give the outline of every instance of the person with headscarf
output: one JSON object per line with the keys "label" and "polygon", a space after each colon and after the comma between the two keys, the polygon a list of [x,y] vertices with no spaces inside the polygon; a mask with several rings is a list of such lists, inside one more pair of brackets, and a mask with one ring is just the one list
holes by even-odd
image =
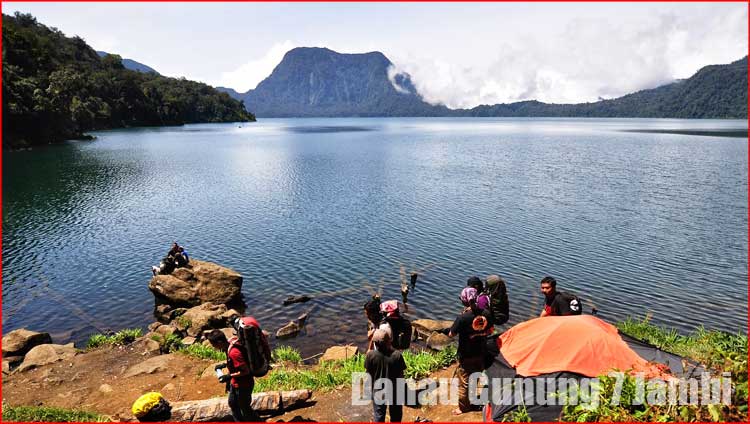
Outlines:
{"label": "person with headscarf", "polygon": [[460,294],[460,299],[464,307],[462,313],[457,317],[447,335],[453,337],[458,336],[458,359],[459,365],[457,371],[459,381],[458,408],[452,411],[455,416],[473,410],[469,400],[468,385],[470,376],[474,373],[483,371],[486,348],[486,337],[493,332],[488,311],[479,308],[476,303],[478,295],[477,290],[472,287],[465,287]]}

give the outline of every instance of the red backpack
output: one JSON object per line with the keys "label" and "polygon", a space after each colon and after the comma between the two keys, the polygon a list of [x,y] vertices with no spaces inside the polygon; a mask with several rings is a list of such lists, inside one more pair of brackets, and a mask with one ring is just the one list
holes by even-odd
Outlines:
{"label": "red backpack", "polygon": [[251,374],[255,377],[261,377],[267,374],[270,368],[271,356],[271,352],[267,338],[261,329],[259,324],[255,318],[251,317],[243,317],[235,319],[235,328],[238,334],[237,343],[240,346],[249,368]]}

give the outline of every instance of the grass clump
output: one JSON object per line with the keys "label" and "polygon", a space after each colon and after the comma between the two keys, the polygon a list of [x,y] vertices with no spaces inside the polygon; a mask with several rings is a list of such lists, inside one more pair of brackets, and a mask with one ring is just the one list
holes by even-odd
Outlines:
{"label": "grass clump", "polygon": [[302,358],[300,352],[296,349],[289,346],[279,346],[273,350],[272,355],[272,360],[275,362],[282,362],[295,364],[299,364],[302,362]]}
{"label": "grass clump", "polygon": [[266,376],[255,380],[254,392],[259,392],[271,390],[293,390],[306,388],[313,390],[325,391],[351,384],[351,373],[364,371],[364,355],[359,354],[347,359],[338,361],[325,361],[312,368],[298,368],[278,367],[271,370]]}
{"label": "grass clump", "polygon": [[179,353],[201,359],[206,359],[214,361],[227,361],[226,353],[215,349],[213,347],[207,346],[197,343],[188,346],[183,348],[178,351]]}
{"label": "grass clump", "polygon": [[111,421],[106,417],[92,412],[50,407],[20,406],[13,407],[3,404],[2,411],[2,421],[25,422],[100,422]]}
{"label": "grass clump", "polygon": [[449,345],[444,349],[436,353],[425,351],[414,353],[410,351],[404,351],[403,355],[406,365],[405,377],[408,378],[418,379],[426,377],[433,372],[448,366],[457,359],[457,350],[455,345]]}
{"label": "grass clump", "polygon": [[110,345],[120,345],[129,344],[142,335],[142,330],[138,327],[133,329],[125,329],[117,332],[111,335],[95,334],[90,337],[86,346],[88,349],[92,349],[103,346]]}
{"label": "grass clump", "polygon": [[619,392],[620,402],[616,405],[611,404],[616,393],[615,389],[618,382],[616,377],[598,376],[598,402],[588,402],[586,391],[578,391],[579,399],[585,400],[577,405],[564,406],[562,421],[656,421],[661,422],[680,421],[684,422],[701,421],[743,421],[747,418],[748,404],[748,337],[743,334],[733,334],[717,331],[709,331],[702,327],[687,335],[683,335],[674,330],[653,325],[648,316],[642,320],[630,319],[615,325],[624,333],[652,344],[663,350],[679,355],[699,363],[715,377],[727,372],[731,374],[732,396],[731,405],[648,404],[648,398],[658,399],[658,387],[645,387],[645,402],[636,402],[637,380],[632,376],[625,374],[619,383],[622,387]]}
{"label": "grass clump", "polygon": [[[255,380],[254,391],[258,392],[272,390],[293,390],[305,388],[323,392],[343,386],[350,386],[352,373],[364,372],[365,355],[358,354],[350,358],[336,361],[324,361],[313,367],[277,367],[271,370],[267,376]],[[440,352],[434,353],[426,351],[415,353],[408,351],[402,352],[407,366],[405,377],[417,379],[425,377],[435,371],[451,364],[456,358],[456,346],[450,346]],[[291,350],[284,349],[283,355],[288,354],[293,357],[299,354],[296,350]],[[279,354],[277,348],[273,353]]]}
{"label": "grass clump", "polygon": [[183,348],[182,340],[177,334],[173,333],[165,336],[160,334],[155,334],[151,336],[151,339],[157,341],[160,347],[160,352],[165,353],[170,353],[178,351]]}

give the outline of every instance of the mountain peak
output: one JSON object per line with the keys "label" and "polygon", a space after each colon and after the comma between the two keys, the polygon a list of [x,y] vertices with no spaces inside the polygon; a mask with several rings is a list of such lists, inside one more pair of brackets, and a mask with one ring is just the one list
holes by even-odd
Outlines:
{"label": "mountain peak", "polygon": [[262,116],[434,116],[437,108],[424,102],[418,94],[408,74],[396,72],[391,61],[382,53],[377,51],[351,54],[336,52],[327,48],[315,47],[299,47],[288,51],[269,77],[260,82],[255,90],[249,91],[244,97],[246,107]]}

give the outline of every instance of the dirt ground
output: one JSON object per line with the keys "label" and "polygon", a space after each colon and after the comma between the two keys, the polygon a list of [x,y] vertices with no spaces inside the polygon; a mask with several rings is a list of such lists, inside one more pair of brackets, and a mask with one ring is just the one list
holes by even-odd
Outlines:
{"label": "dirt ground", "polygon": [[[144,354],[130,344],[124,347],[107,347],[75,356],[71,360],[62,361],[26,371],[3,375],[2,393],[3,403],[12,406],[51,406],[74,409],[83,409],[110,416],[114,421],[130,417],[130,408],[134,400],[147,391],[159,391],[170,401],[198,400],[219,396],[226,396],[223,384],[219,384],[213,374],[212,362],[178,354],[168,355]],[[282,415],[266,417],[267,422],[288,421],[370,421],[372,417],[371,405],[353,406],[351,402],[351,390],[348,386],[326,392],[314,392],[313,397],[306,407],[288,411]],[[404,407],[403,421],[414,421],[418,416],[433,421],[482,421],[481,413],[473,412],[457,416],[452,416],[451,411],[456,406],[430,406],[419,408]],[[160,363],[151,372],[124,378],[125,372],[133,366],[153,357]],[[456,365],[433,374],[435,378],[452,376]]]}

